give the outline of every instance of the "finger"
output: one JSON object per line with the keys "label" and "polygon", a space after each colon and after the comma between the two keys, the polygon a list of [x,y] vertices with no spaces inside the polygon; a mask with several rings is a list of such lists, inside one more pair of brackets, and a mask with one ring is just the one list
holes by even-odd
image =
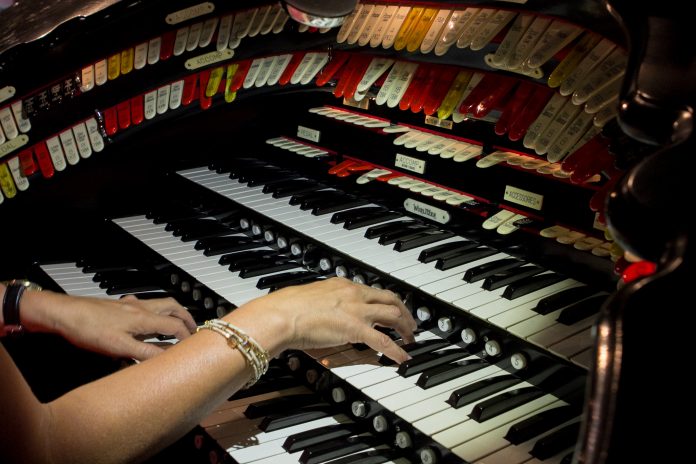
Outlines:
{"label": "finger", "polygon": [[138,300],[138,299],[135,295],[131,294],[124,294],[126,295],[122,295],[119,299],[129,301]]}
{"label": "finger", "polygon": [[168,297],[166,298],[161,298],[149,300],[148,299],[146,308],[150,311],[159,315],[172,316],[181,320],[182,320],[190,333],[195,332],[197,325],[189,311],[181,305],[173,298]]}
{"label": "finger", "polygon": [[365,297],[368,302],[394,306],[398,308],[404,319],[410,326],[411,331],[416,330],[417,324],[409,310],[397,295],[393,292],[389,290],[377,289],[369,287],[365,288],[369,290]]}
{"label": "finger", "polygon": [[368,315],[368,322],[382,326],[391,328],[397,331],[402,338],[404,343],[410,343],[414,341],[414,322],[410,314],[405,314],[399,307],[391,305],[373,304],[366,306],[365,310]]}
{"label": "finger", "polygon": [[411,357],[387,335],[373,328],[367,326],[363,326],[359,335],[360,339],[371,348],[382,353],[399,364],[407,360]]}
{"label": "finger", "polygon": [[142,333],[150,334],[155,333],[163,335],[174,336],[178,339],[182,340],[190,336],[191,332],[183,320],[177,318],[164,315],[155,314],[151,314]]}
{"label": "finger", "polygon": [[189,332],[190,333],[194,333],[197,328],[197,324],[194,319],[190,313],[186,308],[182,307],[178,307],[173,309],[169,315],[177,318],[182,320]]}

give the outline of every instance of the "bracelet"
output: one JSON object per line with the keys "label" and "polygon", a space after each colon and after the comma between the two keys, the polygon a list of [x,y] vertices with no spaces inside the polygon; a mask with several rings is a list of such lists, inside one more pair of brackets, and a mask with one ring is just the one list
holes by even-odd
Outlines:
{"label": "bracelet", "polygon": [[225,337],[230,348],[238,350],[244,357],[247,363],[252,369],[254,373],[253,377],[242,387],[246,389],[256,383],[268,370],[270,357],[267,351],[260,346],[253,338],[237,327],[229,323],[219,319],[213,319],[207,321],[196,330],[208,329]]}
{"label": "bracelet", "polygon": [[41,291],[41,287],[27,280],[14,279],[8,282],[2,282],[7,286],[4,295],[2,305],[4,332],[9,334],[20,333],[23,331],[20,319],[20,314],[19,305],[22,296],[27,289],[37,290]]}

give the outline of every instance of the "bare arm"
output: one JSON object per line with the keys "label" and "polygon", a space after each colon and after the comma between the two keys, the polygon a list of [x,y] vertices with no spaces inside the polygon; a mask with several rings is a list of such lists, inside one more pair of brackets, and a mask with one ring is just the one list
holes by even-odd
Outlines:
{"label": "bare arm", "polygon": [[[0,448],[23,453],[9,456],[10,460],[57,462],[130,462],[144,458],[178,438],[208,415],[214,407],[239,389],[253,374],[240,353],[228,347],[223,337],[210,331],[201,331],[153,358],[81,387],[46,405],[37,402],[6,354],[0,352],[0,361],[4,375],[12,379],[0,385],[0,409],[11,411],[0,418],[6,431],[10,429],[8,420],[13,417],[25,425],[0,436]],[[385,335],[374,329],[374,325],[394,327],[409,341],[416,325],[405,307],[392,293],[351,283],[343,278],[330,280],[282,290],[251,302],[235,310],[223,319],[246,331],[274,356],[289,348],[318,348],[352,342],[363,342],[399,361],[407,360],[407,355]]]}

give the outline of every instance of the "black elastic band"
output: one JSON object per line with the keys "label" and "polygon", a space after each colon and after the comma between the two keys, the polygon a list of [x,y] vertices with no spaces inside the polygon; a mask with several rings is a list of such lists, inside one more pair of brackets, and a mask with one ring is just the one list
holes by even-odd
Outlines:
{"label": "black elastic band", "polygon": [[14,325],[19,326],[21,325],[20,321],[19,304],[22,294],[27,288],[22,282],[12,282],[7,285],[2,304],[4,324],[6,326]]}

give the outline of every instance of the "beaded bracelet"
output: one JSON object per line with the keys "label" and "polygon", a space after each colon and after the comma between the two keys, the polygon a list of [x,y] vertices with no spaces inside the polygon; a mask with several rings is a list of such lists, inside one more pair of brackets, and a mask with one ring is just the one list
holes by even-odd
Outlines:
{"label": "beaded bracelet", "polygon": [[225,337],[230,348],[238,350],[244,357],[248,365],[253,369],[254,375],[242,388],[247,389],[258,381],[262,375],[268,371],[270,357],[267,351],[260,346],[253,338],[237,327],[229,323],[219,319],[213,319],[205,322],[198,330],[207,329],[217,333]]}

